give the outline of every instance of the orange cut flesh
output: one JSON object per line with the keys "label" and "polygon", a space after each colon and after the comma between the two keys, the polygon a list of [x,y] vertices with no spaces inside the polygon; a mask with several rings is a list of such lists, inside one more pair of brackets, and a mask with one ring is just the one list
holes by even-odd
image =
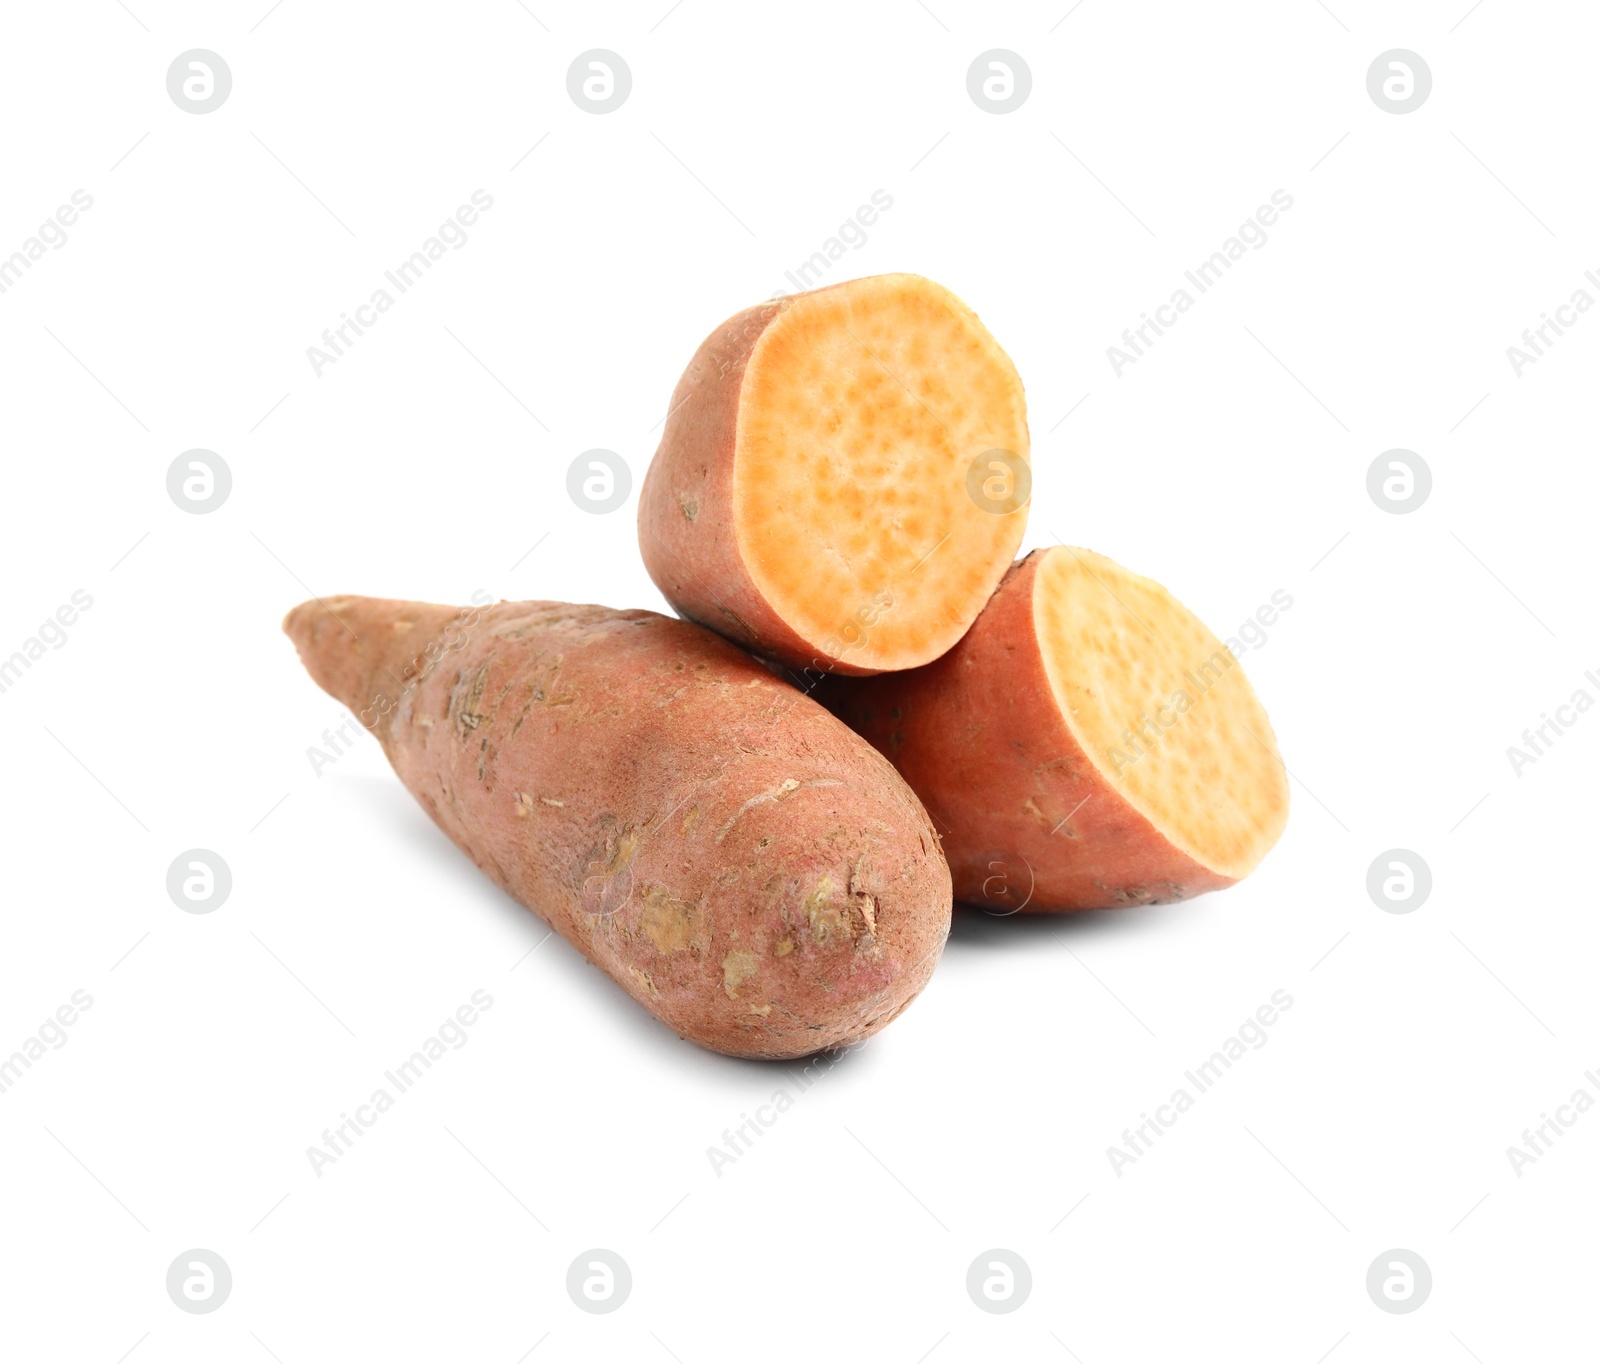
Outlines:
{"label": "orange cut flesh", "polygon": [[1061,547],[1050,550],[1036,577],[1033,602],[1035,630],[1056,701],[1075,739],[1111,785],[1174,846],[1216,873],[1238,880],[1253,870],[1279,837],[1288,816],[1288,779],[1267,717],[1239,663],[1224,644],[1164,588],[1091,551]]}
{"label": "orange cut flesh", "polygon": [[988,451],[1009,451],[1025,461],[1030,451],[1022,386],[1014,366],[972,311],[948,290],[916,275],[871,277],[799,297],[768,326],[752,350],[739,400],[733,486],[734,519],[739,551],[757,589],[781,618],[807,642],[864,669],[903,669],[929,662],[949,649],[971,625],[1012,560],[1026,527],[1026,505],[1009,475],[990,487],[1006,499],[1000,512],[981,507],[968,492],[968,466]]}

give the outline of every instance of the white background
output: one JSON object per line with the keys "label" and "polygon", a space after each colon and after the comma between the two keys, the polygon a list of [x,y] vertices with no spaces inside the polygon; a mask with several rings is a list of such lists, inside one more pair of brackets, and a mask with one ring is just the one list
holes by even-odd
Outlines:
{"label": "white background", "polygon": [[[338,5],[87,1],[6,8],[0,79],[6,150],[0,254],[12,252],[81,187],[94,206],[0,298],[6,481],[0,655],[10,655],[79,588],[94,604],[1,698],[9,882],[0,970],[0,1056],[82,989],[94,1004],[1,1099],[0,1355],[21,1360],[681,1360],[1279,1360],[1568,1359],[1591,1335],[1598,1116],[1586,1115],[1519,1177],[1505,1152],[1600,1066],[1592,867],[1594,712],[1518,777],[1505,750],[1600,668],[1592,605],[1596,316],[1586,316],[1519,378],[1505,350],[1600,268],[1592,145],[1600,21],[1587,6],[1291,0],[1232,5],[875,3]],[[1026,545],[1086,544],[1164,582],[1224,636],[1282,588],[1295,602],[1245,660],[1296,780],[1287,835],[1248,883],[1187,905],[1021,922],[961,912],[938,975],[901,1021],[801,1093],[797,1068],[731,1061],[678,1041],[557,938],[483,880],[410,801],[369,739],[316,775],[306,753],[342,712],[305,677],[278,621],[308,594],[566,599],[662,608],[635,552],[634,504],[597,518],[568,501],[564,471],[581,450],[617,450],[641,480],[676,376],[705,333],[772,292],[878,188],[894,203],[828,279],[907,269],[941,280],[975,307],[1018,364],[1030,401],[1036,493]],[[305,1153],[478,988],[495,1003],[447,1058],[320,1178]],[[1280,188],[1294,198],[1268,238],[1119,378],[1105,352]],[[480,187],[495,203],[445,259],[319,378],[305,352]],[[1117,1174],[1106,1153],[1278,989],[1294,1007],[1151,1151]],[[192,1246],[225,1258],[235,1286],[214,1314],[180,1313],[164,1291],[167,1265]],[[234,890],[214,914],[180,914],[164,889],[168,864],[195,846],[227,860]],[[635,1286],[613,1315],[580,1313],[565,1291],[567,1265],[592,1246],[622,1255]],[[1364,889],[1369,863],[1398,846],[1432,866],[1433,894],[1414,914],[1380,913]],[[1369,1263],[1392,1246],[1423,1256],[1435,1286],[1414,1314],[1379,1312],[1364,1288]],[[996,1246],[1029,1263],[1033,1295],[1011,1315],[982,1313],[965,1292],[968,1264]],[[1420,511],[1387,515],[1365,491],[1372,459],[1399,446],[1424,456],[1435,483]],[[234,89],[213,114],[181,112],[164,86],[174,56],[196,46],[223,54]],[[626,58],[634,89],[619,111],[596,117],[567,96],[568,63],[597,46]],[[234,488],[220,511],[190,516],[167,497],[166,468],[197,446],[226,459]],[[1418,51],[1434,73],[1429,101],[1397,117],[1368,98],[1367,67],[1390,47]],[[1034,86],[1016,113],[984,113],[966,94],[967,66],[990,47],[1021,54]],[[750,1152],[715,1174],[706,1151],[780,1087],[797,1100]]]}

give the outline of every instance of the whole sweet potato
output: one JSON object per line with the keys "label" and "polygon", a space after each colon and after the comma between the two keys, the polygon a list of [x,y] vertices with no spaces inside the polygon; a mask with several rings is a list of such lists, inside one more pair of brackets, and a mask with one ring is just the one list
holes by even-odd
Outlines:
{"label": "whole sweet potato", "polygon": [[467,608],[340,596],[296,607],[284,624],[313,678],[373,730],[398,775],[439,826],[505,891],[533,910],[679,1035],[718,1052],[747,1057],[791,1058],[863,1039],[895,1018],[928,981],[949,930],[950,876],[923,808],[889,764],[825,710],[704,629],[652,613],[536,601]]}
{"label": "whole sweet potato", "polygon": [[1288,810],[1288,778],[1266,715],[1236,659],[1210,630],[1160,586],[1091,551],[1062,546],[1030,554],[1014,566],[970,631],[943,658],[916,670],[869,678],[827,678],[814,694],[895,762],[940,827],[957,898],[998,913],[1105,908],[1178,900],[1232,884],[1253,870],[1283,832]]}

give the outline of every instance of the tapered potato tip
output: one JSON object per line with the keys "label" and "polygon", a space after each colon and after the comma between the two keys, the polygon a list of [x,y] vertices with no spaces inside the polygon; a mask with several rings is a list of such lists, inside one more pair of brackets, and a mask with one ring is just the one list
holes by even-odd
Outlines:
{"label": "tapered potato tip", "polygon": [[[284,619],[283,628],[295,645],[305,667],[320,687],[354,712],[369,711],[374,701],[385,695],[396,696],[423,668],[431,646],[460,613],[457,608],[400,600],[350,596],[311,599],[294,608]],[[368,716],[362,722],[371,727],[378,717]]]}

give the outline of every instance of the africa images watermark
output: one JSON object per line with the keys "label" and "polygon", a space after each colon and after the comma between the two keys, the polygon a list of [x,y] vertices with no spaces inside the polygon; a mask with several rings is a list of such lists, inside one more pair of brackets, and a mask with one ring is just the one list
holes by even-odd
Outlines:
{"label": "africa images watermark", "polygon": [[[1595,705],[1594,697],[1582,686],[1572,692],[1568,702],[1555,706],[1554,715],[1541,711],[1541,724],[1521,732],[1522,745],[1509,745],[1506,752],[1514,774],[1520,779],[1524,768],[1535,764],[1550,752],[1556,741],[1575,725],[1580,717]],[[1585,681],[1600,691],[1600,678],[1592,669],[1584,673]]]}
{"label": "africa images watermark", "polygon": [[[1521,1179],[1525,1168],[1535,1163],[1553,1148],[1556,1138],[1564,1137],[1567,1129],[1573,1127],[1582,1116],[1595,1106],[1595,1097],[1586,1087],[1578,1086],[1565,1103],[1557,1105],[1554,1116],[1547,1112],[1541,1113],[1541,1123],[1524,1129],[1521,1135],[1523,1145],[1511,1144],[1505,1151],[1514,1174]],[[1583,1079],[1600,1091],[1600,1075],[1593,1069],[1584,1072]]]}
{"label": "africa images watermark", "polygon": [[[1259,250],[1268,243],[1268,229],[1277,222],[1279,213],[1293,207],[1294,199],[1285,190],[1272,191],[1269,204],[1263,204],[1215,251],[1195,268],[1184,272],[1185,279],[1202,295],[1219,283],[1236,262],[1243,259],[1252,250]],[[1122,347],[1114,345],[1107,348],[1107,357],[1119,379],[1124,369],[1141,358],[1160,336],[1196,304],[1196,296],[1180,286],[1172,293],[1168,302],[1155,307],[1153,318],[1149,313],[1141,313],[1141,323],[1122,332]]]}
{"label": "africa images watermark", "polygon": [[796,1095],[803,1095],[844,1056],[866,1044],[859,1042],[812,1056],[797,1077],[792,1071],[788,1072],[794,1083],[795,1095],[782,1087],[775,1089],[766,1103],[757,1106],[754,1115],[742,1112],[740,1125],[722,1131],[723,1146],[708,1146],[706,1153],[712,1169],[718,1178],[722,1178],[723,1168],[733,1164],[754,1149],[757,1139],[763,1137],[782,1115],[795,1106]]}
{"label": "africa images watermark", "polygon": [[[399,295],[404,295],[451,250],[461,250],[469,240],[467,229],[477,223],[479,214],[493,207],[494,199],[482,188],[472,191],[470,204],[463,204],[405,260],[393,269],[384,271],[384,277]],[[373,291],[368,301],[341,315],[340,324],[323,330],[320,346],[308,346],[306,353],[315,375],[320,378],[324,369],[343,358],[361,335],[376,324],[380,315],[393,308],[398,299],[386,288],[380,287]]]}
{"label": "africa images watermark", "polygon": [[48,1054],[47,1050],[60,1050],[70,1039],[66,1029],[75,1024],[81,1015],[93,1006],[94,1000],[84,989],[73,991],[69,1001],[58,1008],[8,1057],[0,1061],[0,1093],[6,1093],[17,1084],[22,1075]]}
{"label": "africa images watermark", "polygon": [[1197,1096],[1210,1090],[1250,1050],[1260,1050],[1269,1040],[1268,1028],[1293,1006],[1293,997],[1285,990],[1279,989],[1198,1067],[1184,1072],[1184,1078],[1193,1089],[1181,1085],[1174,1090],[1166,1104],[1156,1106],[1155,1114],[1141,1113],[1141,1123],[1123,1131],[1123,1146],[1108,1146],[1106,1153],[1114,1172],[1121,1178],[1124,1167],[1134,1163],[1153,1148],[1157,1140],[1197,1103]]}
{"label": "africa images watermark", "polygon": [[481,987],[448,1018],[403,1063],[383,1073],[388,1085],[376,1087],[365,1103],[356,1106],[354,1115],[341,1113],[341,1122],[323,1130],[321,1146],[307,1146],[306,1155],[317,1178],[322,1178],[324,1167],[335,1163],[352,1149],[358,1139],[397,1103],[397,1097],[406,1093],[451,1050],[461,1050],[471,1038],[467,1032],[493,1005],[494,999]]}
{"label": "africa images watermark", "polygon": [[1235,658],[1242,657],[1247,650],[1254,651],[1264,648],[1268,641],[1267,631],[1277,624],[1281,616],[1294,606],[1294,598],[1285,589],[1279,588],[1271,593],[1268,602],[1262,604],[1223,642]]}
{"label": "africa images watermark", "polygon": [[60,205],[19,248],[6,257],[0,258],[0,296],[14,287],[35,262],[45,258],[48,249],[58,250],[68,242],[67,229],[75,224],[80,213],[89,210],[94,204],[93,197],[80,187],[71,194],[69,203]]}
{"label": "africa images watermark", "polygon": [[[1521,378],[1525,368],[1538,362],[1564,333],[1566,329],[1574,326],[1581,316],[1595,306],[1594,297],[1584,288],[1580,287],[1571,294],[1569,301],[1556,307],[1553,316],[1548,312],[1541,312],[1542,323],[1536,327],[1524,329],[1521,336],[1522,346],[1507,346],[1507,356],[1516,377]],[[1600,290],[1600,277],[1592,270],[1585,270],[1584,275],[1591,284]]]}
{"label": "africa images watermark", "polygon": [[1189,686],[1176,689],[1166,702],[1150,707],[1156,712],[1153,718],[1142,709],[1134,724],[1123,731],[1121,738],[1127,748],[1113,747],[1107,756],[1115,775],[1120,776],[1124,770],[1154,750],[1165,738],[1164,732],[1176,726],[1181,718],[1197,705],[1235,664],[1232,654],[1223,648],[1184,673],[1184,679]]}
{"label": "africa images watermark", "polygon": [[791,682],[808,695],[826,678],[833,673],[836,665],[828,659],[843,659],[844,655],[864,647],[871,635],[872,628],[896,605],[892,589],[883,588],[839,624],[818,647],[824,657],[813,656],[810,664],[790,676]]}
{"label": "africa images watermark", "polygon": [[1279,621],[1280,613],[1292,607],[1294,599],[1286,590],[1277,588],[1269,599],[1225,641],[1223,648],[1184,673],[1184,680],[1189,686],[1176,689],[1164,703],[1153,705],[1154,719],[1142,709],[1135,724],[1124,730],[1122,738],[1128,749],[1113,747],[1107,757],[1117,775],[1154,749],[1164,738],[1164,732],[1176,726],[1234,666],[1235,660],[1244,653],[1247,645],[1252,649],[1263,648],[1268,640],[1266,629]]}
{"label": "africa images watermark", "polygon": [[321,746],[314,744],[307,747],[306,754],[314,774],[320,778],[324,767],[331,766],[355,745],[360,727],[354,718],[344,711],[335,727],[324,729],[321,736]]}
{"label": "africa images watermark", "polygon": [[60,605],[10,657],[0,659],[0,693],[4,693],[16,685],[24,673],[45,656],[46,646],[55,651],[64,648],[69,638],[67,630],[78,622],[79,614],[93,607],[94,599],[85,589],[77,589],[72,593],[68,602]]}
{"label": "africa images watermark", "polygon": [[[880,214],[889,210],[894,204],[893,197],[880,187],[871,193],[869,203],[860,205],[818,249],[792,271],[785,271],[785,278],[802,292],[815,287],[837,262],[845,257],[847,247],[858,251],[868,240],[868,229],[876,223]],[[772,297],[786,296],[787,291],[780,291]]]}

